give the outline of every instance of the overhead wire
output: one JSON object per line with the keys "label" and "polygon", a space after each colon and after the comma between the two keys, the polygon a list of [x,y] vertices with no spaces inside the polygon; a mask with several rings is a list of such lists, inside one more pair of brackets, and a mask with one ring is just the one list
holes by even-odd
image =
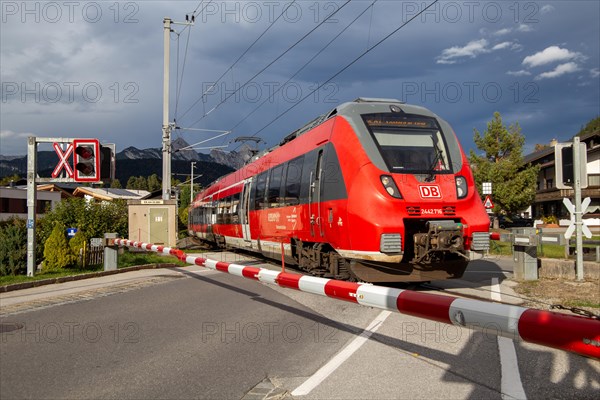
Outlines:
{"label": "overhead wire", "polygon": [[[174,122],[177,120],[178,108],[184,76],[189,46],[191,30],[191,27],[195,19],[196,13],[201,6],[204,2],[204,0],[201,0],[198,5],[191,14],[191,18],[192,24],[188,24],[179,32],[174,32],[177,36],[177,56],[176,87],[174,118]],[[189,27],[186,43],[183,61],[183,64],[181,70],[181,79],[179,75],[180,71],[179,65],[180,55],[180,37]],[[211,4],[213,0],[210,0],[200,11],[197,15],[201,15],[207,6]],[[186,15],[186,21],[188,21],[188,15]]]}
{"label": "overhead wire", "polygon": [[199,98],[182,114],[181,118],[185,117],[185,115],[195,107],[197,103],[205,98],[206,94],[216,86],[226,74],[234,68],[237,64],[254,46],[274,25],[286,12],[297,0],[292,0],[283,10],[281,14],[274,20],[268,26],[246,49],[234,62],[231,66],[224,71],[221,75],[209,88],[205,90]]}
{"label": "overhead wire", "polygon": [[[181,88],[182,86],[186,63],[189,45],[191,29],[188,32],[185,49],[182,68],[181,71],[181,80],[179,80],[179,34],[178,34],[177,63],[176,97],[175,106],[174,117],[176,121],[179,101],[181,94]],[[189,24],[185,27],[190,26]]]}
{"label": "overhead wire", "polygon": [[347,1],[321,21],[320,23],[303,36],[297,41],[272,61],[269,63],[252,77],[234,91],[230,93],[214,107],[206,113],[200,118],[191,124],[189,124],[190,127],[193,126],[202,120],[208,115],[214,111],[223,104],[230,98],[236,94],[245,87],[263,72],[280,59],[305,39],[312,33],[335,15],[345,7],[352,0],[347,0]]}
{"label": "overhead wire", "polygon": [[325,81],[319,85],[296,103],[281,113],[267,124],[251,136],[255,136],[267,128],[301,103],[325,85],[345,71],[363,57],[399,31],[434,5],[439,2],[439,0],[435,0],[428,5],[412,17],[403,23],[397,28],[373,45],[368,48],[358,56]]}
{"label": "overhead wire", "polygon": [[[360,13],[348,24],[326,44],[312,57],[299,68],[286,82],[279,86],[277,90],[270,94],[268,98],[263,101],[241,120],[229,130],[232,131],[240,125],[252,115],[259,109],[268,101],[269,101],[291,81],[295,77],[309,65],[313,61],[320,55],[336,40],[348,29],[362,16],[371,8],[371,9],[378,0],[373,0],[369,6],[368,6]],[[238,146],[235,150],[241,146]]]}

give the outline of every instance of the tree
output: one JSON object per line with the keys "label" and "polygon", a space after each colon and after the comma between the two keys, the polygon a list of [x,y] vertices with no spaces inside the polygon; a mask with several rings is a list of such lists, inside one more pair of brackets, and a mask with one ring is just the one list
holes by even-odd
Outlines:
{"label": "tree", "polygon": [[157,191],[162,189],[162,184],[157,175],[158,174],[151,174],[153,175],[149,176],[147,181],[148,191],[152,192]]}
{"label": "tree", "polygon": [[78,230],[73,238],[70,239],[68,243],[71,252],[75,257],[75,262],[79,267],[83,267],[85,262],[84,257],[83,250],[86,245],[87,239],[83,231],[84,230]]}
{"label": "tree", "polygon": [[136,178],[135,185],[134,189],[141,190],[148,190],[148,183],[146,178],[142,176],[140,176]]}
{"label": "tree", "polygon": [[10,183],[14,181],[15,182],[20,180],[21,179],[19,175],[18,174],[14,174],[14,175],[4,177],[0,179],[0,186],[6,186],[10,184]]}
{"label": "tree", "polygon": [[134,176],[130,176],[127,182],[126,187],[128,189],[136,189],[137,178]]}
{"label": "tree", "polygon": [[507,127],[503,124],[500,112],[495,112],[492,120],[487,123],[487,127],[482,136],[478,130],[474,128],[474,140],[477,148],[483,151],[485,155],[478,155],[471,150],[469,159],[472,166],[477,187],[481,188],[483,182],[492,182],[494,208],[495,212],[503,211],[509,213],[516,213],[526,208],[534,202],[536,191],[536,184],[540,166],[525,165],[522,150],[525,140],[518,122]]}
{"label": "tree", "polygon": [[582,127],[582,128],[576,136],[580,136],[587,133],[596,132],[600,130],[600,117],[596,117],[588,122],[585,127]]}
{"label": "tree", "polygon": [[122,188],[121,181],[120,183],[119,179],[114,179],[111,181],[110,188]]}
{"label": "tree", "polygon": [[12,218],[8,220],[0,222],[0,276],[9,275],[16,275],[20,272],[24,272],[27,262],[27,231],[25,221],[17,218]]}
{"label": "tree", "polygon": [[64,224],[60,222],[56,222],[51,234],[45,243],[44,252],[45,261],[44,259],[43,269],[51,271],[61,269],[75,263],[75,258],[68,245],[65,235],[66,228]]}

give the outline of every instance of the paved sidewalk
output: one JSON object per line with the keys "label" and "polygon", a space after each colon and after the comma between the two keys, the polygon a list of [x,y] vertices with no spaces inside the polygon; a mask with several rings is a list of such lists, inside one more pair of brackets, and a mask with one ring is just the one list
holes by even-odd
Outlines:
{"label": "paved sidewalk", "polygon": [[[0,293],[0,315],[7,315],[39,308],[44,308],[52,305],[61,304],[90,299],[131,290],[183,277],[178,268],[158,268],[156,269],[144,269],[105,276],[53,284]],[[201,268],[196,266],[192,266],[184,268],[192,270]]]}

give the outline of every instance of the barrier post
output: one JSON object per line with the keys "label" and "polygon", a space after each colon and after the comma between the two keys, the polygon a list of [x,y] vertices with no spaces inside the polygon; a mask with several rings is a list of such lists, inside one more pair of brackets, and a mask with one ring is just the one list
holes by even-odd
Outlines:
{"label": "barrier post", "polygon": [[118,237],[118,233],[104,233],[104,271],[108,271],[117,270],[117,265],[118,245],[114,242]]}
{"label": "barrier post", "polygon": [[521,228],[513,237],[514,258],[517,263],[514,270],[514,275],[517,280],[538,280],[537,245],[537,236],[534,228]]}

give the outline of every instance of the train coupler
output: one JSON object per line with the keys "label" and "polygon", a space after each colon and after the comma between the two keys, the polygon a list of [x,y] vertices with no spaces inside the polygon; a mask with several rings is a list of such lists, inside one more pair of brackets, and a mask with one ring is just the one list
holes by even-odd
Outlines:
{"label": "train coupler", "polygon": [[453,253],[468,259],[464,252],[463,225],[454,221],[444,220],[432,220],[426,222],[428,233],[415,233],[413,237],[414,241],[414,251],[415,257],[413,263],[430,262],[442,259],[445,253]]}

